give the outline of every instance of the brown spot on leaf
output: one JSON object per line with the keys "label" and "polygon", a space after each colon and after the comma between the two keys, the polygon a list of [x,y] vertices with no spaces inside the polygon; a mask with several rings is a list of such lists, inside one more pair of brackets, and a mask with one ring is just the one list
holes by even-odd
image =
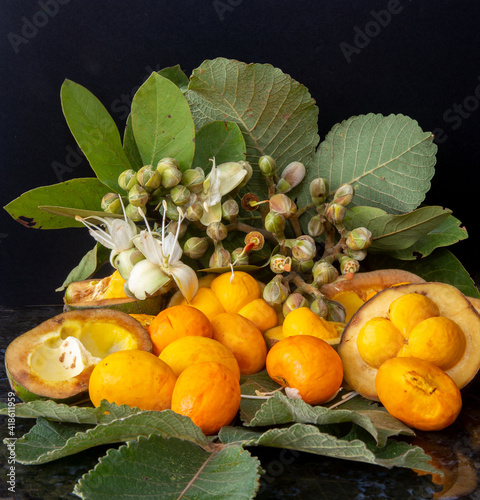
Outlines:
{"label": "brown spot on leaf", "polygon": [[26,227],[34,227],[36,224],[35,220],[32,218],[27,217],[23,216],[21,216],[16,219],[17,221],[18,222]]}

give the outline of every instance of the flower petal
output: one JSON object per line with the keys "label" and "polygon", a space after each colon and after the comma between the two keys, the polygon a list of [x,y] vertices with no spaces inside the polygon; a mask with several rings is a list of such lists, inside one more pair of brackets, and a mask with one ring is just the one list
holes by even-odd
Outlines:
{"label": "flower petal", "polygon": [[208,212],[205,208],[200,221],[204,226],[208,226],[211,223],[220,221],[222,217],[222,213],[221,200],[219,202],[213,205],[208,207]]}
{"label": "flower petal", "polygon": [[164,255],[162,249],[162,244],[160,240],[144,229],[140,234],[133,238],[133,243],[142,253],[149,261],[158,266],[162,266],[164,263]]}
{"label": "flower petal", "polygon": [[131,271],[127,282],[127,286],[137,299],[144,300],[146,297],[154,294],[168,283],[171,279],[161,268],[148,260],[144,259],[134,265]]}
{"label": "flower petal", "polygon": [[177,262],[176,264],[170,267],[169,272],[173,277],[180,291],[187,301],[189,303],[198,291],[198,279],[196,274],[194,270],[185,264],[181,262]]}
{"label": "flower petal", "polygon": [[183,252],[180,245],[177,240],[177,239],[173,233],[168,233],[163,241],[162,250],[164,257],[168,257],[168,263],[171,265],[180,260]]}

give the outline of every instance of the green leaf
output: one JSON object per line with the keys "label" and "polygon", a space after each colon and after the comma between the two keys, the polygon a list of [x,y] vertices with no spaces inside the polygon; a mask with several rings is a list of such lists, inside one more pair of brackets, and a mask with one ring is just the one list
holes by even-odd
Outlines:
{"label": "green leaf", "polygon": [[38,208],[43,211],[52,215],[56,215],[74,218],[77,216],[84,218],[89,217],[94,217],[101,218],[105,217],[114,218],[124,218],[124,214],[111,214],[104,211],[98,210],[97,211],[58,206],[41,205]]}
{"label": "green leaf", "polygon": [[[315,149],[319,141],[318,130],[318,109],[307,89],[282,71],[268,64],[246,64],[238,61],[219,58],[203,62],[200,67],[194,70],[190,80],[189,89],[186,93],[197,128],[213,121],[224,120],[237,123],[242,131],[247,148],[247,160],[253,165],[257,164],[260,156],[267,154],[275,158],[279,172],[292,161],[306,162]],[[266,190],[264,181],[258,169],[254,168],[254,174],[249,182],[249,188],[259,196]]]}
{"label": "green leaf", "polygon": [[169,67],[164,68],[158,72],[159,75],[166,78],[172,82],[183,92],[187,90],[189,82],[189,78],[183,71],[178,63],[177,65]]}
{"label": "green leaf", "polygon": [[39,417],[35,426],[21,438],[15,441],[16,460],[20,463],[27,464],[37,464],[49,462],[96,446],[129,441],[140,436],[149,436],[153,433],[168,437],[172,436],[191,441],[202,446],[206,446],[208,441],[198,427],[194,425],[190,418],[179,415],[170,410],[160,411],[139,411],[120,418],[101,420],[99,424],[94,427],[90,425],[65,422],[55,422]]}
{"label": "green leaf", "polygon": [[211,163],[210,159],[215,158],[216,164],[219,165],[226,162],[245,160],[246,147],[244,138],[240,129],[236,123],[230,122],[215,121],[207,124],[202,127],[197,131],[195,141],[195,154],[193,162],[193,167],[200,167],[207,172],[211,169]]}
{"label": "green leaf", "polygon": [[126,169],[131,168],[130,163],[123,149],[119,132],[113,119],[98,99],[89,91],[83,87],[67,79],[63,84],[61,90],[61,96],[62,108],[68,125],[77,142],[87,158],[98,179],[115,192],[120,192],[117,180],[120,173]]}
{"label": "green leaf", "polygon": [[133,169],[138,171],[143,165],[142,157],[141,156],[133,134],[132,119],[131,114],[129,114],[126,124],[123,141],[123,146],[125,153],[129,159],[131,165]]}
{"label": "green leaf", "polygon": [[61,292],[72,282],[85,280],[90,277],[107,262],[109,262],[110,250],[98,243],[97,243],[92,250],[86,253],[77,266],[72,269],[61,286],[54,291]]}
{"label": "green leaf", "polygon": [[344,222],[347,229],[364,226],[372,232],[373,243],[368,251],[375,252],[383,252],[387,253],[408,248],[436,228],[449,217],[451,211],[438,206],[426,206],[406,214],[400,215],[391,215],[378,208],[368,207],[354,207],[348,211]]}
{"label": "green leaf", "polygon": [[[409,212],[417,208],[424,199],[434,172],[437,147],[433,142],[433,135],[429,132],[423,132],[416,121],[401,114],[385,116],[378,114],[367,114],[353,117],[334,126],[318,148],[314,164],[310,168],[308,181],[316,177],[324,177],[329,181],[332,192],[342,184],[349,183],[355,187],[354,204],[376,207],[395,214]],[[302,202],[310,203],[308,190],[303,189]]]}
{"label": "green leaf", "polygon": [[404,269],[420,276],[427,281],[438,281],[450,284],[458,288],[464,294],[471,297],[480,297],[480,294],[477,289],[474,282],[458,259],[446,248],[439,248],[427,257],[414,260],[405,261],[401,261],[385,255],[373,255],[369,256],[369,262],[373,269],[386,269],[391,268]]}
{"label": "green leaf", "polygon": [[138,90],[133,99],[131,111],[133,134],[144,165],[150,164],[156,166],[159,160],[165,157],[173,157],[177,159],[182,171],[191,167],[195,146],[195,129],[189,106],[183,94],[175,84],[156,73],[152,74]]}
{"label": "green leaf", "polygon": [[105,457],[101,458],[98,465],[77,483],[74,493],[82,498],[93,500],[114,499],[120,497],[138,499],[150,498],[175,499],[223,499],[242,500],[254,498],[259,486],[260,470],[260,462],[240,446],[236,445],[215,447],[207,451],[194,444],[175,438],[169,438],[153,435],[130,442],[116,450],[110,450]]}
{"label": "green leaf", "polygon": [[429,256],[436,248],[452,245],[457,242],[468,238],[468,234],[465,227],[460,227],[461,221],[450,215],[447,219],[429,233],[420,239],[411,246],[403,250],[394,251],[389,253],[391,257],[402,260],[414,260],[418,254],[423,257]]}
{"label": "green leaf", "polygon": [[48,214],[38,207],[42,206],[56,204],[74,209],[101,211],[101,200],[105,194],[109,192],[109,188],[95,178],[78,178],[53,185],[36,188],[24,193],[4,207],[12,217],[25,226],[40,229],[58,229],[70,227],[83,227],[81,223],[61,215]]}

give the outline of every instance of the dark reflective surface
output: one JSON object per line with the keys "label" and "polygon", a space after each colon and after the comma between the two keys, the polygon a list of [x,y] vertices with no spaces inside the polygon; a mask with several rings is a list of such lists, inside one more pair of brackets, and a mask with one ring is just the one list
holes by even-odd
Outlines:
{"label": "dark reflective surface", "polygon": [[[333,459],[287,450],[259,448],[250,449],[251,453],[259,458],[265,472],[262,476],[258,499],[323,499],[334,500],[354,499],[359,500],[374,499],[408,499],[457,498],[480,499],[480,488],[477,483],[480,467],[480,408],[479,383],[478,378],[463,393],[464,407],[458,421],[444,432],[419,433],[414,442],[421,446],[434,458],[436,465],[445,471],[444,477],[432,479],[431,475],[421,476],[411,470],[396,468],[390,470],[371,465]],[[98,458],[103,456],[108,448],[103,446],[40,466],[24,466],[15,463],[15,494],[8,491],[8,451],[3,444],[0,448],[0,498],[49,500],[69,498],[76,498],[71,493],[77,480],[96,465]],[[0,308],[0,350],[1,356],[0,381],[0,401],[6,402],[10,390],[5,373],[3,359],[6,347],[12,339],[62,311],[61,306],[45,307]],[[15,419],[15,437],[19,438],[33,425],[34,420]],[[8,437],[7,419],[0,416],[0,438]]]}

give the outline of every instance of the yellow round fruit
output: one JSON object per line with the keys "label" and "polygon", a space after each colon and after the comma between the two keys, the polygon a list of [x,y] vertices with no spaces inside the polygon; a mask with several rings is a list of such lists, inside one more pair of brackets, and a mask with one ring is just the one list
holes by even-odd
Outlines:
{"label": "yellow round fruit", "polygon": [[204,362],[188,366],[179,376],[173,392],[172,401],[172,410],[179,414],[187,416],[207,435],[216,434],[222,427],[231,423],[239,409],[241,396],[239,380],[231,370],[222,364],[214,362]]}
{"label": "yellow round fruit", "polygon": [[164,410],[170,408],[172,395],[177,378],[172,370],[167,364],[151,353],[139,350],[125,350],[115,352],[107,356],[96,365],[89,380],[89,394],[92,402],[96,407],[103,400],[120,405],[126,405],[144,410]]}
{"label": "yellow round fruit", "polygon": [[254,323],[261,332],[264,332],[269,329],[275,327],[278,323],[278,318],[275,309],[266,303],[263,298],[257,298],[247,303],[243,308],[239,310],[238,314],[248,319]]}
{"label": "yellow round fruit", "polygon": [[235,271],[232,277],[232,273],[225,273],[220,275],[212,281],[210,287],[217,297],[225,311],[231,313],[238,313],[246,304],[255,299],[260,298],[261,294],[260,286],[252,276],[245,272],[239,271]]}
{"label": "yellow round fruit", "polygon": [[213,291],[209,288],[205,287],[200,287],[197,292],[191,301],[187,303],[185,299],[180,304],[187,305],[197,308],[201,311],[207,316],[210,321],[217,315],[226,311],[217,297]]}
{"label": "yellow round fruit", "polygon": [[285,336],[300,335],[311,335],[326,340],[332,340],[339,337],[337,330],[332,324],[317,315],[307,307],[300,307],[290,312],[285,318],[283,325],[283,332]]}

